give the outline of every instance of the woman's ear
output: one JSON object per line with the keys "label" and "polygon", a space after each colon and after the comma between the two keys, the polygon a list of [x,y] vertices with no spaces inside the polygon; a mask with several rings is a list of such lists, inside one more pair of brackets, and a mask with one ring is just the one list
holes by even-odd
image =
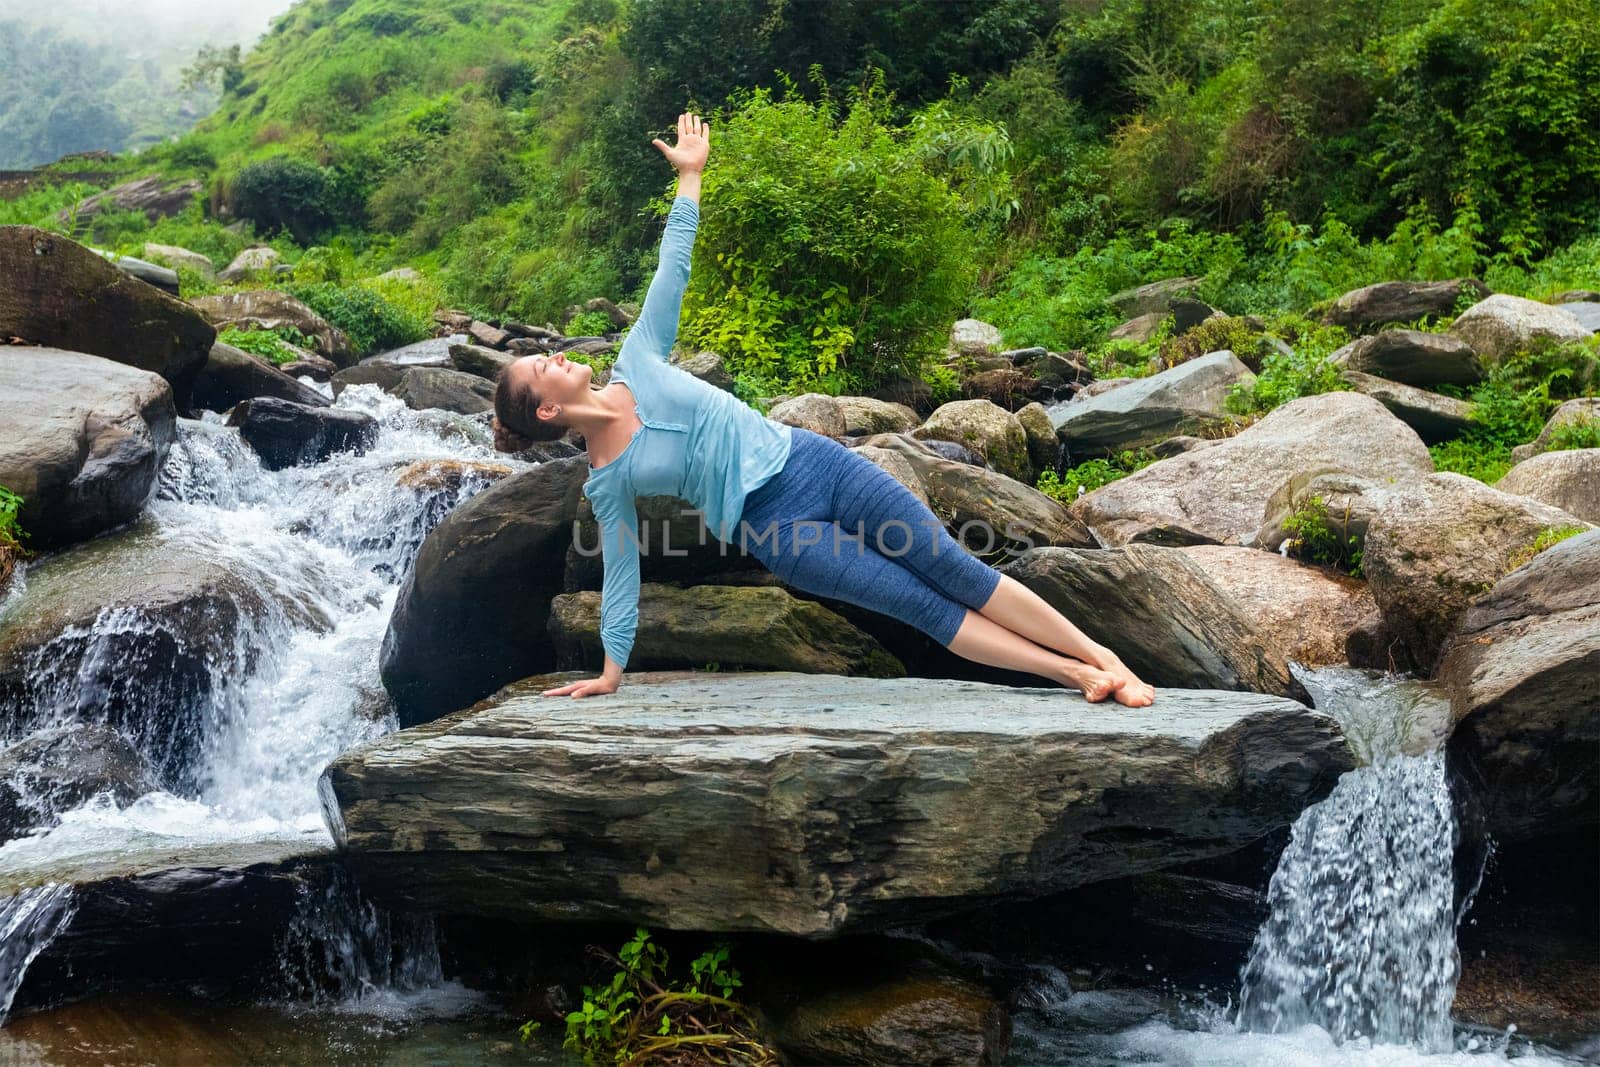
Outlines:
{"label": "woman's ear", "polygon": [[560,406],[549,401],[545,401],[537,408],[535,413],[538,418],[542,420],[548,420],[556,417],[560,415],[562,410]]}

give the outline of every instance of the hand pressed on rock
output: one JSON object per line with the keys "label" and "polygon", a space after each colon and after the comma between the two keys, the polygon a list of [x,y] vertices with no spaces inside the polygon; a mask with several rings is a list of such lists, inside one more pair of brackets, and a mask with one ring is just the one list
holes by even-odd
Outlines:
{"label": "hand pressed on rock", "polygon": [[573,697],[581,697],[606,694],[615,692],[619,685],[614,681],[602,677],[593,679],[582,680],[543,691],[541,696],[552,696],[569,695]]}

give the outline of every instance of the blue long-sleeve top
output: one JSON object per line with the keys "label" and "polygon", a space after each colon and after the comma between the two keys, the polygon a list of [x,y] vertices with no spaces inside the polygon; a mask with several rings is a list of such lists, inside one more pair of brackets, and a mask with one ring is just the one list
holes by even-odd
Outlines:
{"label": "blue long-sleeve top", "polygon": [[[684,498],[701,511],[707,529],[722,542],[735,540],[746,495],[781,470],[790,453],[790,428],[767,418],[727,392],[706,383],[667,361],[677,333],[681,301],[690,275],[691,251],[699,219],[699,205],[691,197],[677,196],[668,213],[656,269],[638,317],[625,338],[608,380],[625,383],[632,393],[641,425],[617,458],[599,468],[591,466],[584,488],[600,527],[604,568],[599,634],[607,656],[621,667],[626,665],[635,639],[640,578],[636,497],[662,495]],[[658,540],[660,531],[646,531]]]}

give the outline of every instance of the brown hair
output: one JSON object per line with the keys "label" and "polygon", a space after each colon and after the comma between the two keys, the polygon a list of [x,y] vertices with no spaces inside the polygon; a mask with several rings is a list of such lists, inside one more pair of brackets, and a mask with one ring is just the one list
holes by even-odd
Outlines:
{"label": "brown hair", "polygon": [[533,388],[525,383],[520,389],[509,384],[503,373],[497,383],[494,398],[494,447],[500,452],[516,452],[524,450],[536,442],[558,440],[566,434],[568,428],[560,419],[540,420],[536,413],[541,401]]}

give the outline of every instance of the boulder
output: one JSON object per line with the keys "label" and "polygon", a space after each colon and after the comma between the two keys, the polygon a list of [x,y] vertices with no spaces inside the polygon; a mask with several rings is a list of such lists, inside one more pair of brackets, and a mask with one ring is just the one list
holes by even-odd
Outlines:
{"label": "boulder", "polygon": [[124,272],[175,297],[180,295],[179,279],[175,270],[134,257],[96,249],[91,249]]}
{"label": "boulder", "polygon": [[870,395],[874,398],[907,406],[920,415],[931,411],[934,406],[932,399],[932,386],[919,376],[895,372],[885,378]]}
{"label": "boulder", "polygon": [[403,266],[384,272],[378,276],[378,280],[412,284],[424,281],[426,276],[414,268],[407,266]]}
{"label": "boulder", "polygon": [[1117,549],[1036,548],[999,567],[1001,572],[1024,584],[1100,644],[1111,649],[1146,682],[1158,687],[1157,704],[1165,687],[1242,690],[1300,697],[1304,693],[1289,671],[1282,636],[1269,633],[1251,607],[1239,601],[1208,577],[1202,565],[1178,550],[1146,545],[1132,545]]}
{"label": "boulder", "polygon": [[1374,399],[1351,392],[1340,391],[1296,399],[1275,409],[1247,429],[1212,446],[1164,459],[1087,494],[1070,507],[1075,517],[1086,524],[1104,544],[1122,545],[1137,541],[1172,545],[1214,543],[1250,544],[1265,517],[1278,511],[1276,498],[1324,470],[1360,472],[1374,478],[1403,478],[1432,471],[1432,459],[1420,438]]}
{"label": "boulder", "polygon": [[217,341],[191,389],[191,402],[195,407],[223,413],[241,401],[261,396],[267,396],[315,407],[327,406],[329,402],[321,393],[257,356]]}
{"label": "boulder", "polygon": [[1097,394],[1086,392],[1048,410],[1056,433],[1074,460],[1085,459],[1111,451],[1152,445],[1164,439],[1222,423],[1227,419],[1226,400],[1234,384],[1254,382],[1254,374],[1230,351],[1224,350],[1186,361],[1172,368]]}
{"label": "boulder", "polygon": [[1380,614],[1366,581],[1257,548],[1221,545],[1191,545],[1177,549],[1199,566],[1211,582],[1238,602],[1263,639],[1275,647],[1283,658],[1307,666],[1342,665],[1346,660],[1348,634],[1376,622]]}
{"label": "boulder", "polygon": [[1581,340],[1592,335],[1575,317],[1566,311],[1539,302],[1504,294],[1495,294],[1479,302],[1458,316],[1450,328],[1450,333],[1468,344],[1479,357],[1488,362],[1497,363],[1516,353],[1527,350],[1539,343],[1562,343]]}
{"label": "boulder", "polygon": [[1170,305],[1170,311],[1173,320],[1172,335],[1176,337],[1187,333],[1201,324],[1212,319],[1228,318],[1224,313],[1199,300],[1188,297],[1180,297],[1173,300]]}
{"label": "boulder", "polygon": [[555,652],[547,627],[552,598],[563,591],[563,563],[571,542],[588,465],[582,457],[553,460],[502,481],[456,508],[425,540],[397,598],[380,654],[380,673],[403,725],[421,723],[458,709],[531,672],[553,669]]}
{"label": "boulder", "polygon": [[765,415],[768,419],[788,425],[798,426],[828,437],[844,436],[846,426],[844,415],[836,398],[825,394],[809,393],[784,400],[772,406]]}
{"label": "boulder", "polygon": [[1152,311],[1125,321],[1109,332],[1108,341],[1125,341],[1135,344],[1144,344],[1153,339],[1159,332],[1167,317],[1166,311]]}
{"label": "boulder", "polygon": [[328,765],[318,785],[331,831],[363,889],[384,907],[516,920],[609,921],[697,931],[767,931],[813,938],[906,923],[1226,854],[1289,824],[1304,807],[1322,798],[1353,762],[1335,721],[1290,700],[1256,693],[1168,690],[1136,715],[1115,704],[1088,704],[1075,691],[917,678],[873,679],[787,673],[661,673],[629,675],[616,693],[578,700],[540,696],[569,675],[531,677],[466,710],[353,747]]}
{"label": "boulder", "polygon": [[[1009,411],[1015,411],[1039,393],[1040,383],[1030,376],[1008,365],[1002,368],[980,371],[961,379],[961,391],[964,399],[986,400]],[[1054,390],[1050,389],[1046,395],[1053,395]]]}
{"label": "boulder", "polygon": [[1449,687],[1456,727],[1448,745],[1453,763],[1475,787],[1489,832],[1501,840],[1531,839],[1583,827],[1592,836],[1600,817],[1600,531],[1592,531],[1561,541],[1502,578],[1463,614],[1440,659],[1439,677]]}
{"label": "boulder", "polygon": [[1486,368],[1470,346],[1451,334],[1392,328],[1361,337],[1337,350],[1329,359],[1331,365],[1418,387],[1429,387],[1441,384],[1472,385],[1484,380]]}
{"label": "boulder", "polygon": [[1474,278],[1431,282],[1395,281],[1377,283],[1346,293],[1337,299],[1324,316],[1324,322],[1354,331],[1395,323],[1408,323],[1424,319],[1450,316],[1464,291],[1480,297],[1489,295],[1488,288]]}
{"label": "boulder", "polygon": [[214,326],[221,328],[230,326],[244,330],[270,330],[287,327],[293,328],[312,340],[318,353],[343,367],[351,364],[354,354],[347,336],[302,302],[285,293],[274,290],[248,290],[197,297],[190,301]]}
{"label": "boulder", "polygon": [[799,1063],[896,1067],[905,1064],[952,1064],[975,1067],[1000,1064],[1009,1045],[1011,1025],[1008,1013],[982,986],[946,975],[911,973],[865,983],[857,973],[844,976],[842,983],[802,1000],[785,1013],[775,1032],[779,1046]]}
{"label": "boulder", "polygon": [[[767,573],[758,561],[742,552],[737,543],[720,542],[705,525],[703,513],[687,500],[669,496],[635,497],[635,506],[640,537],[640,573],[642,582],[693,584],[726,580],[730,572],[753,571]],[[572,543],[565,556],[564,592],[601,589],[604,571],[599,528],[587,498],[581,503],[574,522]]]}
{"label": "boulder", "polygon": [[45,727],[0,752],[0,841],[8,841],[38,829],[56,826],[61,812],[80,806],[98,793],[108,792],[120,807],[160,787],[140,753],[115,729],[99,724]]}
{"label": "boulder", "polygon": [[889,402],[871,397],[846,395],[834,398],[844,421],[843,435],[867,435],[879,433],[900,433],[907,432],[916,426],[920,420],[915,411],[904,404]]}
{"label": "boulder", "polygon": [[429,366],[443,368],[455,367],[450,350],[466,340],[465,335],[456,334],[429,338],[363,358],[359,365],[378,363],[407,366]]}
{"label": "boulder", "polygon": [[0,323],[0,337],[18,337],[32,344],[96,355],[163,376],[172,385],[177,406],[187,409],[188,389],[215,340],[216,330],[192,307],[157,288],[133,278],[87,248],[58,235],[27,226],[0,226]]}
{"label": "boulder", "polygon": [[715,353],[701,351],[685,357],[677,361],[677,366],[693,376],[717,388],[730,392],[734,391],[734,378],[727,370],[721,356]]}
{"label": "boulder", "polygon": [[948,348],[960,356],[985,356],[998,354],[1002,346],[1002,333],[997,327],[977,319],[966,318],[953,323],[949,338]]}
{"label": "boulder", "polygon": [[414,410],[438,409],[466,415],[492,411],[495,383],[477,375],[451,369],[428,367],[408,368],[390,392]]}
{"label": "boulder", "polygon": [[493,382],[497,381],[502,371],[519,357],[512,354],[469,344],[454,344],[449,347],[450,360],[456,370],[475,375]]}
{"label": "boulder", "polygon": [[1535,440],[1512,448],[1512,460],[1518,464],[1544,451],[1549,447],[1552,437],[1561,426],[1591,420],[1600,422],[1600,397],[1578,397],[1563,402],[1551,415]]}
{"label": "boulder", "polygon": [[241,437],[257,454],[266,470],[278,470],[293,466],[320,463],[339,452],[348,451],[362,453],[377,439],[377,421],[369,415],[326,406],[312,406],[268,396],[246,399],[235,406],[226,424],[238,428]]}
{"label": "boulder", "polygon": [[314,353],[291,346],[296,354],[294,359],[280,366],[283,372],[295,378],[308,377],[317,382],[329,382],[338,371],[338,365]]}
{"label": "boulder", "polygon": [[1363,567],[1384,620],[1427,674],[1431,674],[1444,642],[1474,599],[1492,588],[1512,567],[1515,561],[1546,529],[1590,525],[1557,508],[1494,489],[1472,478],[1451,472],[1439,472],[1399,482],[1382,495],[1363,541]]}
{"label": "boulder", "polygon": [[997,471],[1031,486],[1034,480],[1025,431],[1014,414],[986,399],[951,401],[936,409],[922,425],[910,432],[915,439],[935,439],[955,442],[972,449]]}
{"label": "boulder", "polygon": [[511,339],[512,335],[508,332],[481,321],[474,320],[468,327],[466,332],[471,339],[480,345],[493,349],[503,349]]}
{"label": "boulder", "polygon": [[1109,297],[1106,301],[1127,319],[1134,319],[1149,314],[1158,313],[1164,317],[1170,310],[1173,299],[1193,294],[1204,281],[1203,277],[1176,277],[1152,282],[1119,292]]}
{"label": "boulder", "polygon": [[977,554],[986,556],[996,551],[1017,552],[1042,545],[1095,546],[1091,533],[1054,499],[1015,479],[942,456],[933,449],[939,442],[922,441],[905,434],[879,434],[860,439],[857,446],[879,448],[900,456],[915,474],[932,511],[961,542]]}
{"label": "boulder", "polygon": [[1571,514],[1586,522],[1600,524],[1600,447],[1545,452],[1515,465],[1493,487],[1503,492],[1531,498]]}
{"label": "boulder", "polygon": [[1472,425],[1473,405],[1469,402],[1369,374],[1347,369],[1340,373],[1340,378],[1355,391],[1374,398],[1404,423],[1412,428],[1427,445],[1458,437]]}
{"label": "boulder", "polygon": [[1037,401],[1024,406],[1015,413],[1024,430],[1031,466],[1034,473],[1057,469],[1062,462],[1063,448],[1047,409]]}
{"label": "boulder", "polygon": [[1600,299],[1592,298],[1587,300],[1559,303],[1555,305],[1558,309],[1572,315],[1586,329],[1592,332],[1600,332]]}
{"label": "boulder", "polygon": [[46,550],[85,540],[135,519],[151,496],[176,428],[171,386],[157,375],[95,356],[49,348],[0,346],[0,484],[24,498],[18,520],[31,548]]}
{"label": "boulder", "polygon": [[199,178],[170,182],[156,174],[122,184],[78,202],[73,209],[63,209],[56,215],[60,223],[73,223],[81,231],[92,220],[106,211],[142,211],[150,222],[178,215],[195,203],[196,196],[202,192],[204,184]]}
{"label": "boulder", "polygon": [[[628,662],[634,670],[697,668],[714,661],[720,669],[797,671],[802,673],[902,677],[905,668],[870,636],[815,601],[798,599],[783,588],[706,585],[683,588],[655,583],[641,584],[637,639]],[[558,596],[552,601],[549,626],[558,664],[562,669],[600,670],[605,662],[600,636],[600,592],[586,591]]]}
{"label": "boulder", "polygon": [[228,284],[257,279],[272,274],[281,261],[281,257],[277,250],[268,246],[255,246],[242,250],[217,276],[217,280]]}

